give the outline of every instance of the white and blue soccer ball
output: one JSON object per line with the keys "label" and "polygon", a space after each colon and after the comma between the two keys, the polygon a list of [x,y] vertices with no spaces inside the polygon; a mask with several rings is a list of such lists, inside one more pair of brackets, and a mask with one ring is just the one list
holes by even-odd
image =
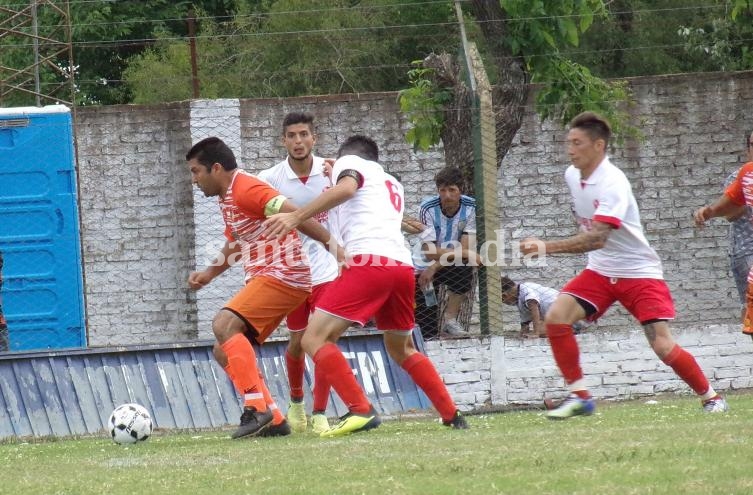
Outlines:
{"label": "white and blue soccer ball", "polygon": [[152,419],[148,411],[143,406],[133,403],[127,403],[119,406],[114,409],[111,414],[108,421],[108,429],[114,442],[118,444],[130,444],[147,440],[152,433],[153,427]]}

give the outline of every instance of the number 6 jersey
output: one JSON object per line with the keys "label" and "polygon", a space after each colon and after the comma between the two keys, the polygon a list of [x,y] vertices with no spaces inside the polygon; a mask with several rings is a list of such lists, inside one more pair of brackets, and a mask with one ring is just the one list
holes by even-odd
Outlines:
{"label": "number 6 jersey", "polygon": [[404,187],[393,177],[385,172],[378,163],[366,160],[354,155],[346,155],[336,160],[332,171],[333,183],[344,170],[353,170],[361,174],[362,180],[355,195],[349,200],[330,211],[330,226],[335,236],[340,240],[346,251],[351,256],[365,254],[383,256],[411,265],[411,256],[401,231],[401,224],[404,208]]}

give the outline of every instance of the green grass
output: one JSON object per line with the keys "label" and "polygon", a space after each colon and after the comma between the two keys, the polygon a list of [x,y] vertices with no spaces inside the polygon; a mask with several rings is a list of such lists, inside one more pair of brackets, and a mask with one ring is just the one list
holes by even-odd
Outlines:
{"label": "green grass", "polygon": [[143,444],[126,447],[115,445],[106,437],[25,442],[13,441],[0,444],[0,494],[169,494],[173,495],[272,494],[577,494],[592,495],[615,494],[753,494],[753,394],[729,395],[731,410],[728,414],[702,414],[696,398],[657,397],[658,405],[644,402],[599,403],[596,415],[557,422],[545,420],[540,411],[525,411],[469,417],[470,431],[451,431],[432,419],[407,419],[387,421],[377,430],[344,438],[324,440],[309,434],[278,438],[230,441],[227,432],[159,433]]}

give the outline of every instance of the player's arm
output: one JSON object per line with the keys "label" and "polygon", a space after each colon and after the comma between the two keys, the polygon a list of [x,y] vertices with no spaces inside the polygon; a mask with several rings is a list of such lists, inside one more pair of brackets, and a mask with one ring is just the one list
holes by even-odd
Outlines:
{"label": "player's arm", "polygon": [[611,232],[616,227],[611,224],[594,220],[590,230],[586,231],[582,231],[571,237],[565,239],[548,241],[535,238],[526,238],[520,241],[520,250],[522,254],[540,256],[544,254],[569,253],[584,253],[603,248]]}
{"label": "player's arm", "polygon": [[206,267],[203,271],[199,271],[191,272],[188,279],[188,283],[190,288],[197,290],[205,286],[218,276],[228,269],[237,259],[237,255],[240,251],[239,243],[226,240],[224,245],[211,264]]}
{"label": "player's arm", "polygon": [[713,204],[700,208],[694,212],[693,216],[696,227],[703,227],[706,221],[716,217],[724,217],[732,221],[744,215],[746,206],[735,203],[728,195],[722,194]]}
{"label": "player's arm", "polygon": [[344,174],[351,172],[361,175],[354,171],[346,170],[341,173],[336,185],[328,189],[304,207],[298,208],[290,212],[284,212],[271,215],[264,223],[265,227],[265,234],[270,238],[278,238],[283,237],[289,232],[317,214],[331,209],[343,203],[355,195],[359,187],[360,182],[353,176]]}
{"label": "player's arm", "polygon": [[[422,243],[422,254],[429,260],[437,262],[453,262],[459,258],[473,266],[477,266],[483,264],[482,258],[475,250],[470,248],[469,236],[465,233],[461,238],[460,245],[455,247],[442,248],[436,242],[426,241]],[[441,263],[440,265],[438,269],[441,269]]]}
{"label": "player's arm", "polygon": [[533,326],[534,332],[537,336],[541,336],[546,335],[546,329],[543,316],[541,313],[541,309],[538,301],[533,299],[526,301],[526,305],[531,313],[532,320],[531,322]]}
{"label": "player's arm", "polygon": [[[310,238],[323,244],[328,251],[335,256],[338,261],[345,261],[345,254],[343,249],[337,242],[328,230],[327,230],[317,221],[313,218],[307,218],[295,227],[301,232]],[[295,204],[280,195],[269,201],[265,207],[264,214],[269,217],[281,214],[294,214],[298,209]]]}

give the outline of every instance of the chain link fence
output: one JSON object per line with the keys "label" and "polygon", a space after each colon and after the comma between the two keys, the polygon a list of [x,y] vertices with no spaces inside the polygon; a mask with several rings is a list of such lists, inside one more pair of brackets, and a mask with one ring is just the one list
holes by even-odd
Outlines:
{"label": "chain link fence", "polygon": [[[308,111],[316,115],[316,155],[334,157],[339,143],[352,134],[368,134],[379,143],[382,165],[405,185],[405,217],[421,219],[421,204],[439,193],[433,178],[446,166],[442,149],[415,153],[403,139],[408,125],[400,113],[394,93],[376,94],[292,99],[196,101],[162,105],[78,108],[75,128],[77,159],[73,152],[70,122],[51,124],[35,129],[32,118],[12,116],[0,120],[0,241],[3,260],[2,308],[6,316],[10,351],[156,343],[212,339],[211,320],[217,310],[242,286],[244,274],[236,267],[197,293],[187,287],[188,274],[210,263],[223,241],[223,227],[216,198],[206,198],[192,186],[184,157],[191,144],[209,135],[221,137],[235,151],[243,168],[254,173],[286,158],[281,138],[283,116],[290,111]],[[708,116],[709,125],[683,123],[691,100],[677,102],[675,97],[655,101],[656,95],[689,94],[689,85],[706,95],[720,86],[716,78],[648,81],[636,86],[636,114],[645,116],[646,142],[618,145],[609,153],[633,183],[647,236],[662,259],[678,312],[677,326],[738,322],[740,306],[728,268],[726,227],[720,219],[701,232],[692,228],[691,211],[716,199],[727,174],[739,166],[744,121],[733,131],[715,135],[710,126],[738,107],[735,102],[746,93],[731,86],[726,97],[707,104],[698,111]],[[563,238],[576,232],[563,172],[568,161],[564,153],[564,131],[558,123],[542,122],[529,113],[500,168],[484,168],[484,183],[491,184],[493,199],[499,201],[498,233],[485,232],[487,242],[497,240],[499,272],[518,283],[535,283],[556,290],[586,265],[585,255],[550,256],[542,261],[523,260],[513,251],[518,240],[524,237]],[[501,334],[517,336],[522,321],[517,306],[482,288],[482,268],[476,268],[456,319],[467,335]],[[416,317],[428,338],[456,338],[442,333],[446,322],[449,283],[435,284],[437,303],[427,317],[423,291],[416,292]],[[613,308],[598,324],[599,330],[636,325],[621,308]],[[405,233],[406,240],[414,252],[422,234]],[[704,166],[684,165],[689,149]],[[499,287],[499,279],[487,274],[487,287]],[[477,228],[488,212],[477,208]],[[667,122],[648,118],[659,111]],[[679,150],[661,144],[675,139]],[[676,129],[682,125],[686,130],[680,140]],[[275,336],[285,338],[284,326]]]}

